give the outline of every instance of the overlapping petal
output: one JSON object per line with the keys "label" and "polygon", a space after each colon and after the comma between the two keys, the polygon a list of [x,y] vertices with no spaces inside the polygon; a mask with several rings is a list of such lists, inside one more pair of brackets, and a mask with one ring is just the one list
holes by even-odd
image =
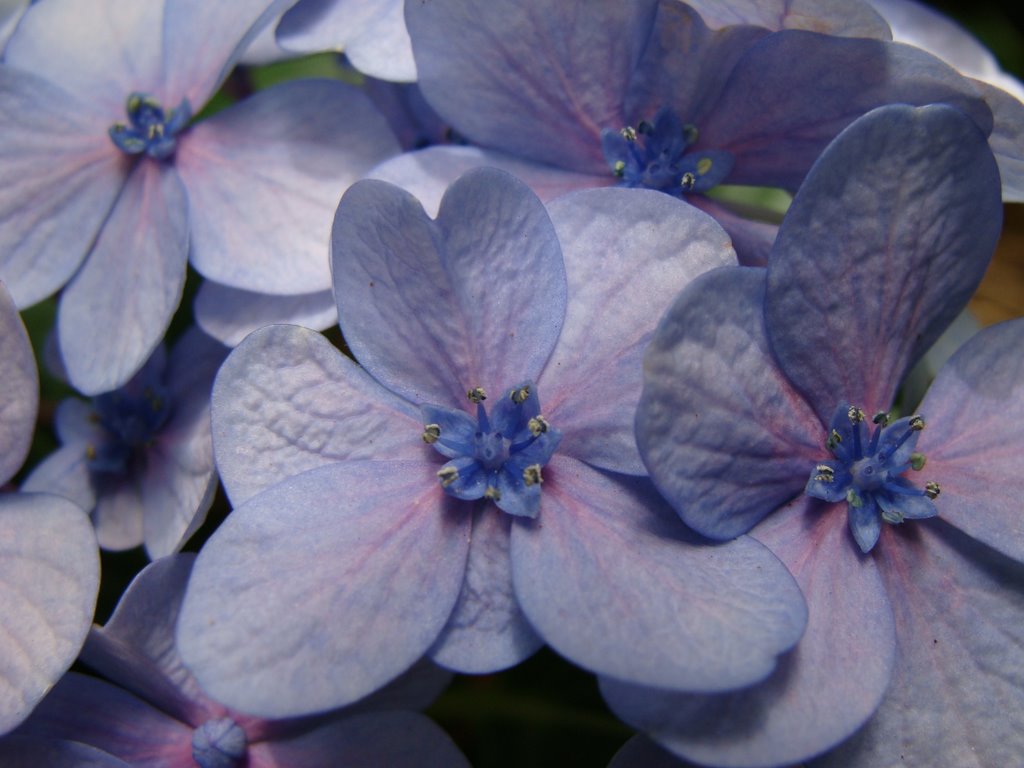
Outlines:
{"label": "overlapping petal", "polygon": [[177,643],[182,658],[210,694],[234,708],[267,717],[283,717],[314,712],[346,704],[372,692],[413,664],[437,638],[457,599],[466,566],[470,523],[435,481],[436,462],[348,461],[311,470],[270,488],[236,509],[204,548],[195,565],[179,621]]}
{"label": "overlapping petal", "polygon": [[0,484],[6,483],[22,465],[30,447],[39,403],[39,379],[34,354],[25,328],[14,304],[3,283],[0,283],[0,385],[5,393],[0,403]]}
{"label": "overlapping petal", "polygon": [[565,275],[558,239],[542,203],[520,182],[499,170],[479,169],[462,176],[444,195],[436,221],[429,219],[413,196],[389,184],[369,179],[352,187],[341,200],[333,229],[332,260],[340,322],[345,338],[359,362],[386,387],[414,402],[463,407],[467,388],[481,386],[492,393],[537,376],[558,338],[565,310]]}
{"label": "overlapping petal", "polygon": [[963,113],[945,105],[918,108],[889,106],[870,113],[837,138],[816,164],[785,216],[769,262],[765,314],[772,347],[781,367],[825,424],[840,398],[860,406],[868,413],[889,410],[896,387],[908,368],[935,340],[960,311],[981,280],[999,236],[1002,212],[998,171],[982,132]]}
{"label": "overlapping petal", "polygon": [[250,333],[267,325],[282,323],[294,324],[321,331],[337,324],[337,309],[332,291],[282,296],[246,291],[219,284],[210,280],[204,280],[197,291],[193,309],[197,324],[207,333],[229,347],[237,346]]}
{"label": "overlapping petal", "polygon": [[7,739],[0,743],[0,757],[9,768],[36,768],[42,764],[52,768],[130,768],[129,764],[100,750],[79,743],[30,737],[26,736]]}
{"label": "overlapping petal", "polygon": [[688,0],[688,4],[698,11],[709,26],[716,28],[734,24],[753,24],[774,30],[791,29],[802,29],[839,36],[887,38],[891,35],[888,26],[869,3],[848,0],[743,0]]}

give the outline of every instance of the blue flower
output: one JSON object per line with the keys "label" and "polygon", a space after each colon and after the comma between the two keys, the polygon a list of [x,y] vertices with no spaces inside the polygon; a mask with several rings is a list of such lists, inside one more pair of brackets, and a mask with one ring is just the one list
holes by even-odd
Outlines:
{"label": "blue flower", "polygon": [[[47,493],[4,493],[0,493],[0,654],[0,735],[8,732],[28,716],[46,692],[69,667],[79,652],[92,619],[99,582],[99,559],[95,537],[84,513],[69,501]],[[38,376],[29,339],[7,290],[0,282],[0,391],[4,392],[0,412],[0,485],[7,483],[25,460],[32,437],[38,406]]]}
{"label": "blue flower", "polygon": [[67,284],[60,297],[58,331],[69,380],[89,396],[118,388],[132,377],[157,347],[181,298],[187,262],[226,291],[265,293],[284,298],[329,290],[330,280],[323,251],[338,193],[376,163],[399,150],[384,120],[362,93],[336,82],[309,80],[269,88],[199,123],[192,122],[257,31],[288,4],[283,0],[241,0],[227,5],[140,0],[127,8],[115,0],[54,0],[32,6],[25,14],[0,66],[0,130],[5,138],[0,160],[0,272],[20,307],[31,305]]}
{"label": "blue flower", "polygon": [[631,426],[640,390],[640,355],[653,329],[650,312],[696,275],[736,260],[724,232],[711,219],[671,197],[648,191],[595,190],[565,197],[546,210],[532,192],[504,172],[480,168],[451,185],[433,221],[411,195],[380,181],[359,182],[343,197],[334,225],[332,259],[341,329],[360,367],[338,353],[317,333],[279,325],[254,333],[228,357],[214,387],[214,445],[225,488],[237,508],[202,550],[185,601],[178,635],[182,656],[204,686],[229,704],[280,717],[336,706],[373,691],[425,653],[446,667],[465,672],[489,672],[517,664],[546,642],[572,661],[617,677],[678,688],[724,689],[762,678],[800,633],[804,610],[787,575],[747,537],[722,547],[697,548],[644,478]]}
{"label": "blue flower", "polygon": [[980,281],[998,239],[1001,221],[1000,175],[984,137],[964,114],[952,108],[892,106],[873,111],[843,132],[815,165],[781,225],[768,268],[712,272],[687,288],[662,320],[645,360],[645,386],[637,417],[637,439],[652,478],[685,521],[710,536],[723,539],[748,531],[785,561],[808,599],[809,625],[801,642],[768,680],[734,696],[674,696],[604,680],[604,694],[616,712],[675,752],[700,762],[747,766],[801,762],[849,739],[824,765],[874,766],[900,755],[908,765],[1000,764],[1019,748],[1024,716],[1024,690],[1017,672],[1024,664],[1024,548],[1019,511],[1024,395],[1020,346],[1024,339],[1024,320],[989,329],[968,343],[945,365],[917,410],[885,423],[898,385],[906,371],[960,312]]}
{"label": "blue flower", "polygon": [[325,768],[341,764],[390,765],[413,749],[432,755],[438,765],[469,766],[450,739],[431,721],[418,713],[398,710],[426,707],[448,683],[449,675],[432,665],[422,664],[379,695],[344,711],[277,722],[251,717],[225,707],[206,695],[182,663],[174,643],[174,629],[195,555],[178,554],[152,562],[131,582],[106,626],[92,628],[82,650],[81,660],[106,679],[70,672],[59,682],[15,735],[85,743],[134,765],[153,764],[184,768],[270,768],[283,765],[296,768]]}
{"label": "blue flower", "polygon": [[209,399],[215,374],[228,350],[195,329],[182,336],[168,357],[162,345],[137,374],[123,388],[96,396],[90,403],[69,398],[58,406],[55,420],[62,447],[36,467],[23,486],[25,490],[49,491],[65,496],[91,513],[101,548],[112,550],[130,549],[144,543],[151,559],[175,552],[203,522],[217,486],[209,418]]}

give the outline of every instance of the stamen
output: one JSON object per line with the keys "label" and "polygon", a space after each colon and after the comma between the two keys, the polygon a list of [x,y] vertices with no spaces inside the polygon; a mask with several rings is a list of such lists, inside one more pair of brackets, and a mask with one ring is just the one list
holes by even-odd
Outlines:
{"label": "stamen", "polygon": [[888,425],[890,418],[889,413],[882,411],[878,411],[872,418],[872,422],[877,425],[884,427]]}
{"label": "stamen", "polygon": [[422,437],[423,441],[428,444],[433,444],[440,438],[441,432],[440,426],[434,423],[425,425]]}
{"label": "stamen", "polygon": [[538,437],[542,434],[547,432],[549,428],[549,424],[543,416],[538,414],[536,417],[531,418],[528,422],[528,426],[529,430],[534,437]]}
{"label": "stamen", "polygon": [[816,471],[815,480],[821,482],[826,482],[830,483],[834,481],[834,470],[830,466],[821,464],[816,467]]}
{"label": "stamen", "polygon": [[682,134],[687,145],[691,145],[697,142],[699,135],[699,130],[694,124],[685,124],[682,129]]}
{"label": "stamen", "polygon": [[625,168],[625,162],[620,160],[614,162],[613,169],[613,175],[618,178],[622,178],[624,176]]}
{"label": "stamen", "polygon": [[526,467],[523,471],[523,476],[524,482],[527,486],[531,486],[541,484],[543,480],[541,472],[542,468],[540,464],[534,464]]}
{"label": "stamen", "polygon": [[710,158],[704,157],[699,160],[696,167],[697,173],[702,176],[706,175],[711,170],[713,163]]}
{"label": "stamen", "polygon": [[85,455],[87,460],[92,461],[96,459],[97,453],[95,446],[91,445],[87,445],[85,449]]}
{"label": "stamen", "polygon": [[855,489],[851,487],[848,489],[846,497],[849,504],[855,508],[859,508],[863,506],[863,501]]}
{"label": "stamen", "polygon": [[911,454],[910,461],[911,467],[916,471],[920,471],[926,465],[926,458],[924,454],[916,452]]}
{"label": "stamen", "polygon": [[515,389],[510,392],[510,399],[517,405],[522,405],[530,396],[531,392],[529,384]]}
{"label": "stamen", "polygon": [[443,488],[447,488],[453,484],[458,479],[459,475],[458,471],[455,467],[447,466],[438,471],[437,475]]}
{"label": "stamen", "polygon": [[842,443],[842,438],[836,429],[832,429],[826,442],[826,446],[828,450],[834,453],[837,446]]}
{"label": "stamen", "polygon": [[926,427],[925,421],[918,415],[914,415],[910,420],[908,425],[911,430],[917,431],[921,431]]}
{"label": "stamen", "polygon": [[501,498],[501,493],[499,489],[493,486],[488,486],[484,493],[484,498],[486,498],[495,501],[499,501]]}
{"label": "stamen", "polygon": [[850,422],[855,425],[865,420],[865,414],[863,410],[852,405],[848,410],[847,415]]}
{"label": "stamen", "polygon": [[925,494],[928,498],[933,500],[939,496],[941,492],[941,489],[938,483],[934,482],[928,482],[925,486]]}
{"label": "stamen", "polygon": [[620,132],[623,137],[630,142],[635,142],[637,138],[637,130],[630,126],[625,126]]}
{"label": "stamen", "polygon": [[473,404],[479,404],[486,400],[486,394],[484,389],[480,386],[469,389],[467,392],[467,397]]}
{"label": "stamen", "polygon": [[688,171],[682,175],[680,184],[682,189],[687,192],[692,191],[696,183],[696,177],[693,173]]}

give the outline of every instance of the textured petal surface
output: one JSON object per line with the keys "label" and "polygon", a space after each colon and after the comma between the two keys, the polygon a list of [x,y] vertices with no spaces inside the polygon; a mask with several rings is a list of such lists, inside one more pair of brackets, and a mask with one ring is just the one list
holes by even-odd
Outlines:
{"label": "textured petal surface", "polygon": [[644,388],[635,420],[639,450],[655,484],[688,525],[713,538],[730,538],[750,529],[762,518],[801,492],[816,461],[824,456],[825,429],[778,369],[769,349],[763,318],[764,270],[748,268],[718,270],[692,282],[663,317],[644,358]]}
{"label": "textured petal surface", "polygon": [[999,236],[1002,212],[998,171],[984,138],[973,123],[956,109],[938,105],[919,109],[894,105],[874,111],[842,134],[821,157],[788,210],[769,262],[765,315],[772,346],[783,370],[825,423],[840,399],[858,405],[868,414],[888,410],[900,378],[960,312],[982,278]]}
{"label": "textured petal surface", "polygon": [[92,112],[91,105],[36,76],[4,66],[0,70],[0,132],[5,137],[0,146],[0,274],[20,307],[29,306],[53,293],[69,279],[83,259],[123,185],[128,162],[107,137],[106,123]]}
{"label": "textured petal surface", "polygon": [[445,495],[435,477],[436,462],[366,462],[345,462],[312,470],[271,488],[234,511],[205,546],[195,566],[178,625],[178,650],[210,695],[237,709],[272,718],[299,715],[347,704],[379,688],[414,663],[436,639],[456,602],[465,569],[470,527],[465,509]]}
{"label": "textured petal surface", "polygon": [[31,444],[39,402],[39,380],[34,354],[25,328],[14,304],[3,283],[0,283],[0,385],[4,394],[0,404],[0,485],[6,483],[22,465]]}
{"label": "textured petal surface", "polygon": [[886,40],[890,35],[888,25],[868,3],[845,0],[736,0],[689,0],[689,4],[697,10],[709,26],[717,28],[733,24],[753,24],[774,30],[791,29],[802,29],[834,35],[852,37],[874,37]]}
{"label": "textured petal surface", "polygon": [[[992,129],[991,113],[972,84],[942,62],[916,48],[873,40],[839,38],[799,31],[784,31],[766,37],[739,62],[701,128],[699,147],[730,151],[737,161],[729,183],[782,187],[795,191],[810,167],[832,139],[853,120],[880,105],[901,103],[918,105],[945,102],[966,111],[986,134]],[[876,147],[867,158],[883,156]],[[896,178],[887,164],[886,177]]]}
{"label": "textured petal surface", "polygon": [[99,559],[94,535],[85,513],[61,497],[44,494],[4,494],[0,499],[0,658],[0,732],[5,733],[22,721],[76,657],[91,623],[99,581]]}
{"label": "textured petal surface", "polygon": [[730,236],[740,264],[744,266],[766,266],[771,249],[777,236],[778,228],[777,224],[747,216],[741,211],[736,211],[719,201],[699,195],[690,195],[687,201],[712,216],[726,231]]}
{"label": "textured petal surface", "polygon": [[312,79],[284,84],[261,92],[199,124],[181,136],[175,163],[189,193],[192,234],[191,263],[206,277],[233,287],[264,293],[296,294],[330,290],[328,250],[332,217],[342,192],[378,163],[400,151],[386,121],[366,96],[353,87],[333,81]]}
{"label": "textured petal surface", "polygon": [[407,20],[423,94],[440,114],[472,142],[528,159],[568,169],[594,173],[605,173],[607,168],[601,149],[600,133],[603,128],[618,129],[625,124],[621,107],[632,74],[646,43],[657,8],[657,0],[603,4],[597,8],[581,0],[562,2],[556,6],[537,0],[506,6],[483,0],[448,0],[407,5]]}
{"label": "textured petal surface", "polygon": [[548,207],[563,249],[570,298],[559,341],[538,383],[546,417],[564,434],[559,451],[599,467],[632,474],[646,474],[636,447],[633,421],[642,383],[641,356],[653,334],[656,320],[682,288],[707,269],[737,263],[727,235],[713,220],[691,206],[662,193],[648,190],[607,189],[586,191],[560,198]]}
{"label": "textured petal surface", "polygon": [[245,291],[204,279],[198,290],[193,308],[197,324],[207,333],[229,347],[237,346],[250,333],[267,325],[282,323],[294,324],[321,331],[337,324],[337,310],[332,291],[284,296]]}
{"label": "textured petal surface", "polygon": [[1021,508],[1018,478],[1024,474],[1024,438],[1017,426],[1024,418],[1024,319],[1015,320],[982,331],[957,352],[940,371],[919,410],[927,419],[928,426],[922,434],[917,448],[928,457],[922,478],[939,482],[942,492],[936,503],[941,518],[1003,553],[1024,563],[1024,518]]}
{"label": "textured petal surface", "polygon": [[544,643],[533,630],[523,614],[513,591],[511,565],[509,552],[512,518],[488,503],[480,505],[474,516],[466,573],[458,601],[447,624],[429,654],[434,661],[456,671],[472,674],[491,672],[513,666],[533,654]]}
{"label": "textured petal surface", "polygon": [[358,715],[316,729],[293,739],[255,744],[250,748],[249,761],[250,768],[276,768],[281,765],[296,768],[317,768],[321,766],[333,766],[337,768],[362,768],[366,766],[387,766],[391,768],[469,768],[469,763],[442,729],[425,716],[410,712],[382,712]]}
{"label": "textured petal surface", "polygon": [[228,495],[236,506],[273,484],[309,469],[349,459],[411,459],[432,457],[434,452],[421,441],[423,426],[418,411],[382,388],[350,360],[342,355],[320,334],[293,326],[272,326],[252,334],[226,360],[216,380],[213,395],[213,433],[217,465]]}
{"label": "textured petal surface", "polygon": [[762,683],[742,691],[708,696],[664,693],[602,680],[602,690],[614,712],[677,753],[703,764],[735,766],[773,766],[797,762],[820,752],[847,737],[876,710],[889,682],[896,656],[893,618],[875,560],[861,555],[848,534],[844,509],[834,505],[827,508],[806,498],[762,523],[752,534],[776,553],[793,573],[808,602],[808,628],[796,648],[781,659],[776,671]]}
{"label": "textured petal surface", "polygon": [[724,690],[763,679],[774,668],[777,655],[795,645],[803,630],[806,616],[803,598],[788,572],[769,551],[748,537],[720,546],[700,546],[664,506],[648,482],[634,478],[612,479],[574,459],[555,455],[546,468],[540,516],[533,525],[515,525],[512,534],[512,561],[515,590],[524,612],[537,631],[553,648],[581,666],[623,680],[668,688]]}
{"label": "textured petal surface", "polygon": [[409,82],[416,80],[416,68],[409,36],[405,26],[404,3],[400,0],[303,0],[286,13],[277,28],[277,42],[287,50],[305,53],[313,53],[329,50],[344,51],[348,59],[355,68],[368,75],[385,80]]}
{"label": "textured petal surface", "polygon": [[372,179],[352,187],[339,205],[332,236],[333,271],[341,328],[357,360],[385,386],[413,402],[464,408],[467,389],[478,386],[495,393],[520,381],[535,380],[555,344],[564,316],[566,295],[564,266],[557,236],[542,203],[525,185],[502,171],[478,168],[457,180],[444,196],[436,222],[428,218],[417,201],[402,189]]}
{"label": "textured petal surface", "polygon": [[62,294],[58,315],[60,346],[70,382],[84,394],[96,394],[120,388],[144,364],[163,337],[172,316],[179,305],[184,284],[188,246],[188,201],[174,168],[143,160],[131,173],[85,264]]}
{"label": "textured petal surface", "polygon": [[899,662],[889,691],[878,712],[866,727],[820,764],[856,768],[888,768],[899,765],[953,765],[971,768],[1014,764],[1024,752],[1024,608],[1024,567],[934,520],[888,529],[879,558],[897,622]]}
{"label": "textured petal surface", "polygon": [[1004,202],[1024,202],[1024,106],[1019,99],[1024,99],[1024,86],[1014,95],[1010,95],[998,88],[982,83],[976,85],[984,96],[993,113],[994,125],[989,141],[999,166],[1002,183]]}

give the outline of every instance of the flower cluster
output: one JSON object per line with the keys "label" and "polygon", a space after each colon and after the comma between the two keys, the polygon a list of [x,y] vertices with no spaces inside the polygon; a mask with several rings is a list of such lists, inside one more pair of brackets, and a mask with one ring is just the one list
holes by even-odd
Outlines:
{"label": "flower cluster", "polygon": [[910,0],[258,0],[25,0],[0,7],[0,381],[0,764],[18,766],[437,766],[540,764],[519,705],[493,707],[520,752],[473,728],[485,714],[479,676],[500,687],[513,668],[569,669],[604,698],[607,732],[625,742],[612,766],[1011,765],[1024,753],[1024,431],[1024,318],[986,328],[949,353],[920,404],[905,382],[977,292],[1002,232],[1003,204],[1024,201],[1024,88],[955,23]]}

